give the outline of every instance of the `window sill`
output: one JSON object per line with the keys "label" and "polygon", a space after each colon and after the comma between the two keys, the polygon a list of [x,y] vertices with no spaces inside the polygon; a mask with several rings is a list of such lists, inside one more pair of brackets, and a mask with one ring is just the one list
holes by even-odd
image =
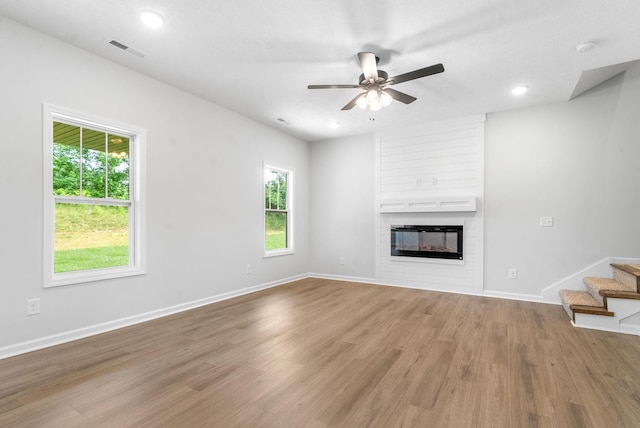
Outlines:
{"label": "window sill", "polygon": [[143,275],[147,272],[141,269],[126,267],[128,268],[118,268],[97,270],[94,272],[85,271],[75,272],[71,272],[56,274],[50,279],[45,281],[43,287],[48,288],[85,283],[106,280],[122,278],[133,276]]}
{"label": "window sill", "polygon": [[295,251],[291,249],[288,249],[284,250],[275,250],[263,253],[263,258],[268,258],[282,256],[295,254]]}

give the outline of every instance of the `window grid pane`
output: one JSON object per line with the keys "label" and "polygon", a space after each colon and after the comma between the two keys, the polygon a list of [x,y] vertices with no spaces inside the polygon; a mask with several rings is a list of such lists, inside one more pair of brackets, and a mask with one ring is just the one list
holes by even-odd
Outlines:
{"label": "window grid pane", "polygon": [[[63,196],[80,196],[80,171],[81,157],[80,148],[63,144],[53,143],[53,194]],[[79,137],[79,128],[78,130],[78,139]]]}
{"label": "window grid pane", "polygon": [[53,126],[53,195],[80,196],[92,198],[111,198],[125,200],[130,200],[130,137],[87,128],[81,126],[54,121]]}
{"label": "window grid pane", "polygon": [[116,199],[129,199],[130,190],[129,187],[130,180],[129,176],[130,172],[130,140],[126,137],[112,134],[108,134],[107,151],[108,154],[107,161],[108,197]]}
{"label": "window grid pane", "polygon": [[267,170],[265,174],[265,209],[287,210],[287,183],[288,175],[286,172],[274,170]]}
{"label": "window grid pane", "polygon": [[265,249],[268,251],[282,249],[286,249],[288,240],[287,231],[288,233],[287,222],[287,212],[267,211],[265,215],[265,228],[266,232],[265,241]]}

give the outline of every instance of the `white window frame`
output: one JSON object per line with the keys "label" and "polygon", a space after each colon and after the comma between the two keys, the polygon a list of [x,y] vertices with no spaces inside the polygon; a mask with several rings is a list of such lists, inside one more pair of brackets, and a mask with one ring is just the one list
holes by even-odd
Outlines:
{"label": "white window frame", "polygon": [[[145,274],[146,261],[145,198],[145,171],[146,129],[130,125],[46,103],[43,103],[43,169],[44,173],[43,188],[44,206],[43,221],[43,284],[44,288],[126,277]],[[53,194],[53,121],[57,121],[130,137],[130,176],[129,199],[124,201],[107,198],[96,200],[90,198],[67,196],[57,196]],[[96,203],[103,205],[123,205],[129,207],[129,266],[103,268],[68,272],[54,273],[55,211],[55,202],[81,202],[89,204]]]}
{"label": "white window frame", "polygon": [[[293,196],[294,192],[294,179],[295,173],[293,169],[288,167],[264,161],[262,171],[262,215],[263,257],[267,258],[272,257],[295,254],[294,245],[294,200]],[[286,196],[287,228],[287,248],[283,249],[266,250],[266,214],[267,210],[265,204],[266,194],[265,190],[266,186],[265,173],[266,169],[273,170],[287,173],[287,192]]]}

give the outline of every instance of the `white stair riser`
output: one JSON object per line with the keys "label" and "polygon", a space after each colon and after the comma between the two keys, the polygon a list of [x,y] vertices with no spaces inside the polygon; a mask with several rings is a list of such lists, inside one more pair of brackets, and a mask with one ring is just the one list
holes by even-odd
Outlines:
{"label": "white stair riser", "polygon": [[639,334],[637,326],[630,326],[621,324],[621,321],[629,317],[640,313],[640,301],[636,300],[622,299],[617,299],[608,299],[608,310],[615,313],[613,317],[599,315],[576,313],[575,316],[574,326],[578,327],[632,334]]}
{"label": "white stair riser", "polygon": [[620,331],[620,323],[616,316],[612,317],[599,315],[576,313],[575,318],[574,325],[578,327],[588,328],[601,330],[612,331]]}
{"label": "white stair riser", "polygon": [[615,298],[608,298],[607,301],[607,306],[608,310],[615,313],[615,318],[619,319],[623,319],[640,312],[640,300],[623,299]]}

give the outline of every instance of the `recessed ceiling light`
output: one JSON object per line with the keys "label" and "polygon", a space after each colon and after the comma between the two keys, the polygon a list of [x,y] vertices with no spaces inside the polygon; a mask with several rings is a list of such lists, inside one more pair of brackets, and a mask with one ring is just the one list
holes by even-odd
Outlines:
{"label": "recessed ceiling light", "polygon": [[511,92],[514,95],[519,96],[517,95],[522,95],[528,91],[528,86],[519,86],[514,88],[513,88]]}
{"label": "recessed ceiling light", "polygon": [[143,11],[140,17],[142,21],[147,27],[152,28],[158,28],[162,27],[165,21],[161,15],[156,12],[150,11]]}
{"label": "recessed ceiling light", "polygon": [[330,127],[334,129],[340,127],[341,125],[341,123],[337,121],[333,122],[332,121],[329,125]]}

